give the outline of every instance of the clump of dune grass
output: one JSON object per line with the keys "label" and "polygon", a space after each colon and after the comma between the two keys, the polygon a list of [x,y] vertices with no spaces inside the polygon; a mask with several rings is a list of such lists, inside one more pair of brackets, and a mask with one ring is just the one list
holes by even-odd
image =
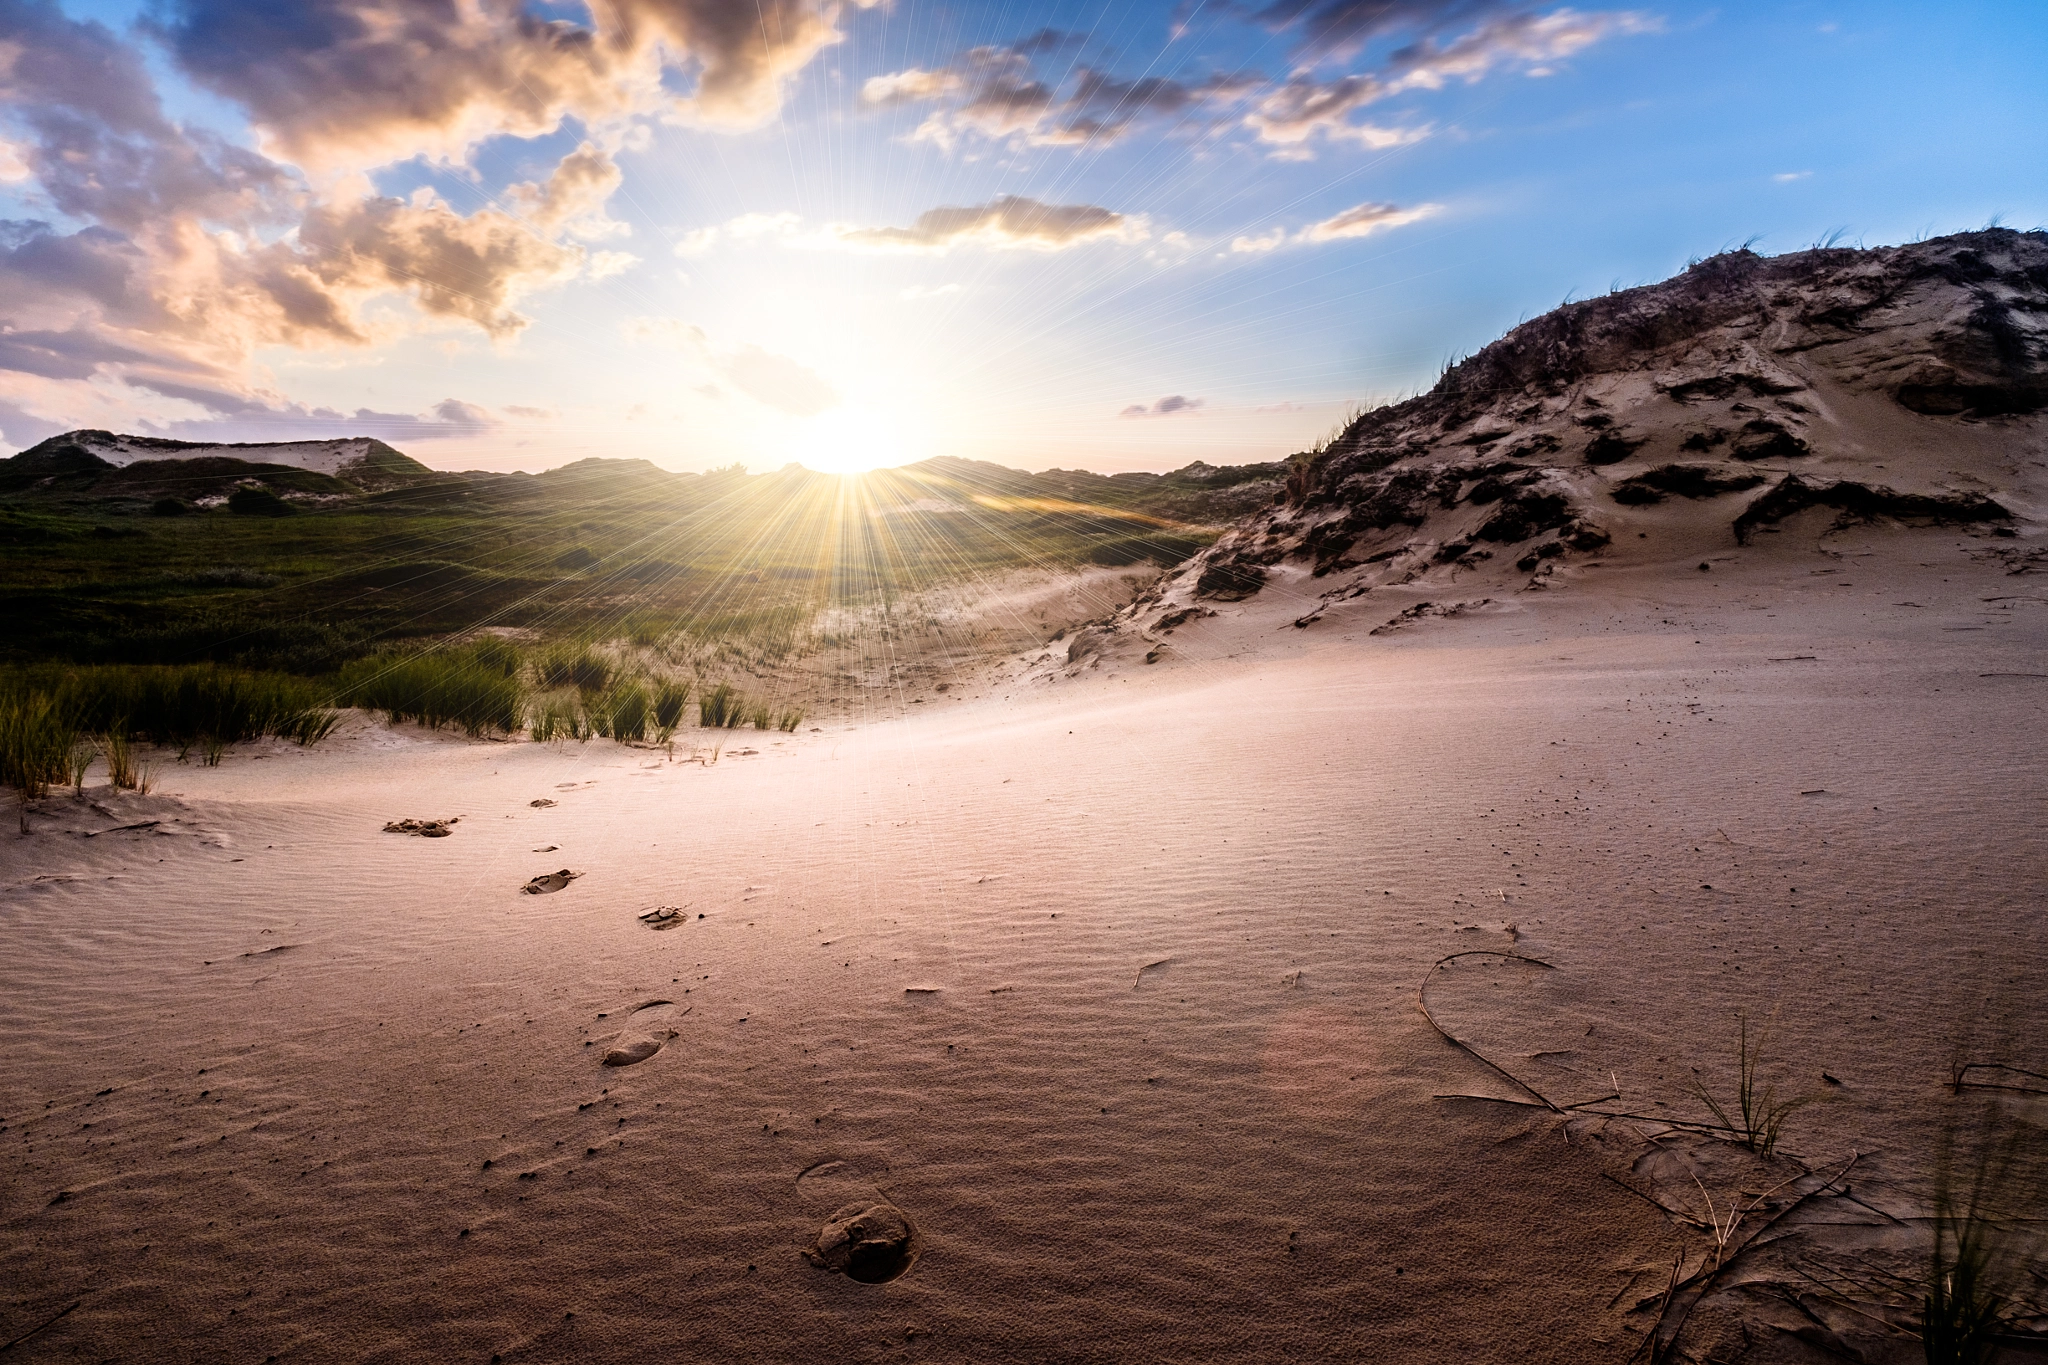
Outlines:
{"label": "clump of dune grass", "polygon": [[765,730],[772,728],[773,713],[769,704],[765,701],[749,703],[746,709],[746,718],[756,729]]}
{"label": "clump of dune grass", "polygon": [[780,713],[775,722],[775,728],[782,731],[793,733],[798,729],[805,717],[805,712],[800,708],[789,708]]}
{"label": "clump of dune grass", "polygon": [[500,636],[482,635],[471,641],[466,652],[479,668],[495,672],[502,677],[517,677],[524,664],[524,657],[516,645]]}
{"label": "clump of dune grass", "polygon": [[1745,1147],[1767,1158],[1774,1154],[1783,1126],[1792,1114],[1822,1097],[1815,1092],[1780,1100],[1775,1085],[1760,1079],[1768,1032],[1760,1029],[1753,1044],[1745,1013],[1739,1019],[1737,1091],[1733,1108],[1724,1107],[1695,1075],[1690,1085],[1695,1095],[1708,1107],[1722,1128]]}
{"label": "clump of dune grass", "polygon": [[646,689],[638,681],[622,681],[594,700],[589,707],[590,722],[598,735],[624,742],[645,740],[651,707]]}
{"label": "clump of dune grass", "polygon": [[29,833],[28,805],[46,796],[52,784],[72,778],[77,733],[60,710],[49,697],[17,696],[0,699],[0,780],[18,792],[21,833]]}
{"label": "clump of dune grass", "polygon": [[123,729],[116,727],[105,735],[101,744],[101,750],[106,762],[110,784],[119,789],[132,789],[138,786],[139,780],[135,757],[129,738]]}
{"label": "clump of dune grass", "polygon": [[700,725],[709,728],[737,728],[745,722],[745,697],[728,683],[720,682],[713,688],[699,690],[698,704]]}
{"label": "clump of dune grass", "polygon": [[2027,1268],[2020,1232],[2027,1224],[2009,1215],[2038,1200],[2038,1187],[2030,1200],[2020,1186],[2027,1182],[2017,1160],[2024,1133],[2008,1116],[1993,1111],[1993,1120],[1976,1152],[1966,1189],[1960,1189],[1952,1158],[1954,1135],[1945,1140],[1939,1167],[1931,1253],[1918,1307],[1918,1330],[1928,1365],[1979,1365],[1993,1358],[2000,1339],[2041,1310],[2024,1299]]}
{"label": "clump of dune grass", "polygon": [[75,795],[82,797],[84,793],[85,780],[91,766],[97,757],[97,749],[87,740],[74,737],[69,752],[67,770],[64,777],[65,784],[73,786]]}
{"label": "clump of dune grass", "polygon": [[556,698],[549,698],[533,710],[530,731],[531,737],[537,742],[549,743],[572,739],[581,742],[591,737],[587,722],[577,705]]}
{"label": "clump of dune grass", "polygon": [[671,734],[680,725],[685,706],[690,695],[691,687],[689,683],[667,680],[658,685],[653,697],[653,714],[656,727],[666,734]]}
{"label": "clump of dune grass", "polygon": [[394,723],[412,720],[434,729],[453,724],[474,738],[493,730],[511,734],[525,726],[524,692],[519,679],[500,670],[495,651],[472,646],[440,653],[414,655],[380,654],[350,662],[337,678],[336,701],[341,705],[384,711]]}
{"label": "clump of dune grass", "polygon": [[304,678],[200,665],[170,666],[130,665],[43,666],[0,671],[0,696],[40,696],[48,698],[76,732],[103,735],[118,729],[126,735],[184,748],[207,735],[226,745],[271,734],[310,744],[325,736],[338,720],[318,685]]}
{"label": "clump of dune grass", "polygon": [[609,661],[587,648],[558,648],[543,655],[535,667],[542,688],[574,686],[587,693],[603,691],[612,676],[613,668]]}

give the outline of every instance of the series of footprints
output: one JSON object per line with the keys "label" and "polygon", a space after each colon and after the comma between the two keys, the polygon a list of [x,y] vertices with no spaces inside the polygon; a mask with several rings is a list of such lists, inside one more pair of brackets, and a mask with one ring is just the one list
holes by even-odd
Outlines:
{"label": "series of footprints", "polygon": [[[916,1228],[853,1163],[832,1158],[801,1171],[796,1180],[800,1201],[811,1217],[822,1220],[818,1231],[806,1246],[799,1240],[801,1254],[815,1266],[862,1283],[877,1284],[896,1279],[908,1271],[920,1252]],[[653,998],[634,1007],[601,1062],[608,1067],[635,1065],[654,1056],[671,1039],[680,1035],[671,1025],[690,1012],[690,1006],[677,1013],[674,1001]]]}

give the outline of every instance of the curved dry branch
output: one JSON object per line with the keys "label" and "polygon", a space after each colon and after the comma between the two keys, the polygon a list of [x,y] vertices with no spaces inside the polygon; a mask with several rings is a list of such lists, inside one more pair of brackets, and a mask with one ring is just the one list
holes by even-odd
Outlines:
{"label": "curved dry branch", "polygon": [[1539,1091],[1444,1028],[1434,1017],[1427,1004],[1427,988],[1436,971],[1453,961],[1472,956],[1489,956],[1535,965],[1548,970],[1555,970],[1554,964],[1521,954],[1496,950],[1466,950],[1438,959],[1418,987],[1417,1001],[1424,1018],[1438,1034],[1451,1044],[1470,1055],[1551,1112],[1561,1114],[1567,1112]]}

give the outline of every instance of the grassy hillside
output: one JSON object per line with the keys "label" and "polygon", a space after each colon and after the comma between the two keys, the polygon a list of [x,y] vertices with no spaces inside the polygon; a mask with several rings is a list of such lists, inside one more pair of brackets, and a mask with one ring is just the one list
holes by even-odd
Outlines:
{"label": "grassy hillside", "polygon": [[60,449],[0,461],[0,611],[13,627],[0,641],[0,661],[21,662],[219,663],[323,675],[383,646],[503,626],[562,640],[787,636],[829,609],[882,603],[902,594],[1028,566],[1174,564],[1205,544],[1221,524],[1271,499],[1277,467],[1191,468],[1169,475],[1034,474],[948,458],[850,481],[806,472],[671,474],[643,461],[586,460],[536,476],[420,473],[361,481],[227,458],[151,459],[117,468]]}

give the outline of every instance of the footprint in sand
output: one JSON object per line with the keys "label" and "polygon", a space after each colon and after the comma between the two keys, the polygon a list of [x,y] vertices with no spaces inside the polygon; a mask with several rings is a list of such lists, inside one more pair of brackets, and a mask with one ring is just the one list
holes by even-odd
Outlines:
{"label": "footprint in sand", "polygon": [[[670,1025],[674,1002],[664,999],[654,999],[636,1006],[602,1059],[602,1064],[609,1067],[634,1065],[655,1055],[669,1039],[679,1035]],[[690,1012],[687,1006],[681,1014],[673,1015],[675,1020]]]}
{"label": "footprint in sand", "polygon": [[452,826],[459,821],[459,816],[438,820],[420,820],[408,818],[387,823],[382,832],[404,834],[432,838],[448,837],[452,832]]}
{"label": "footprint in sand", "polygon": [[907,1273],[920,1251],[918,1232],[904,1213],[892,1203],[850,1162],[828,1159],[799,1174],[797,1184],[804,1205],[824,1222],[802,1253],[814,1266],[869,1284],[885,1283]]}
{"label": "footprint in sand", "polygon": [[584,874],[565,868],[554,873],[537,876],[531,879],[521,890],[526,894],[547,894],[562,890],[573,880]]}
{"label": "footprint in sand", "polygon": [[552,799],[541,798],[530,801],[528,805],[532,808],[543,808],[554,807],[559,803]]}
{"label": "footprint in sand", "polygon": [[658,906],[637,916],[638,920],[649,927],[658,930],[669,929],[687,921],[686,913],[687,907]]}

